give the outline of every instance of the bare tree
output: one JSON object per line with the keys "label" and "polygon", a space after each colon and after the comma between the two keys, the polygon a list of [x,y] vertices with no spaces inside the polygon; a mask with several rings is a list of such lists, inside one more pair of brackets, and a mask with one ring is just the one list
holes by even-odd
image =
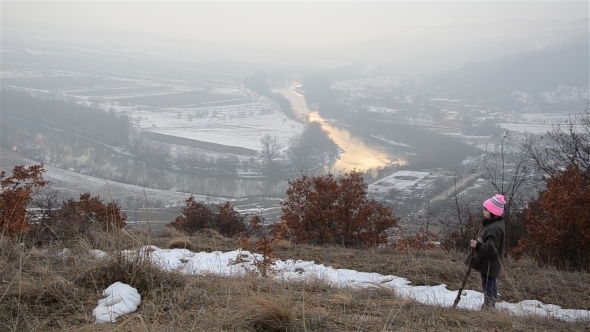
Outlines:
{"label": "bare tree", "polygon": [[588,107],[580,114],[570,118],[563,124],[556,125],[546,136],[537,141],[528,141],[526,147],[534,162],[544,182],[551,176],[558,172],[562,172],[570,166],[574,165],[579,169],[584,171],[590,169],[590,107]]}
{"label": "bare tree", "polygon": [[458,181],[456,173],[453,177],[454,185],[452,191],[446,195],[448,199],[444,202],[448,204],[451,211],[450,215],[446,215],[436,218],[438,224],[442,227],[442,231],[444,232],[446,241],[450,241],[449,245],[451,245],[457,248],[464,248],[468,247],[468,242],[474,235],[479,224],[479,220],[478,215],[472,203],[460,194],[459,189],[459,183],[462,181]]}
{"label": "bare tree", "polygon": [[[529,196],[524,190],[530,177],[531,168],[529,164],[531,160],[526,150],[523,146],[519,146],[511,140],[507,132],[500,139],[500,152],[492,154],[490,159],[484,160],[482,164],[483,172],[483,176],[496,192],[505,196],[507,203],[504,209],[504,218],[509,221],[511,209],[523,202],[523,199]],[[506,151],[506,147],[510,145],[513,147],[513,151]]]}
{"label": "bare tree", "polygon": [[273,160],[280,156],[280,152],[283,147],[283,145],[280,141],[278,136],[272,136],[269,134],[265,134],[261,139],[262,148],[260,152],[264,162],[267,166],[271,164]]}
{"label": "bare tree", "polygon": [[491,154],[489,158],[484,159],[480,166],[482,176],[488,183],[495,192],[491,193],[487,192],[486,195],[491,195],[497,193],[504,195],[507,203],[504,208],[504,219],[506,226],[506,231],[508,238],[509,246],[514,245],[519,239],[522,234],[515,232],[511,232],[512,221],[512,214],[523,210],[526,205],[534,196],[538,191],[535,185],[532,174],[534,174],[531,165],[532,159],[526,144],[513,140],[509,132],[505,132],[499,139],[499,152]]}

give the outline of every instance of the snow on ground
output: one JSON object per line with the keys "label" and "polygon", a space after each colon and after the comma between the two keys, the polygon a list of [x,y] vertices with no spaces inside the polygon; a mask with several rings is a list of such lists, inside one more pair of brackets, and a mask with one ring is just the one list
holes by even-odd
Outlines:
{"label": "snow on ground", "polygon": [[[123,199],[130,196],[144,197],[144,191],[147,202],[160,201],[170,205],[183,204],[190,195],[189,193],[177,192],[142,187],[137,185],[125,184],[69,171],[49,165],[43,165],[47,172],[44,175],[44,179],[50,181],[50,187],[74,198],[78,199],[78,194],[88,192],[95,196],[99,196],[104,200],[112,200]],[[197,200],[209,203],[223,203],[229,199],[216,198],[202,195],[194,195]],[[84,192],[72,193],[72,184],[78,184],[77,188],[83,188]]]}
{"label": "snow on ground", "polygon": [[120,316],[136,311],[141,301],[141,297],[135,288],[133,288],[126,284],[120,282],[116,282],[110,286],[101,293],[105,298],[99,300],[98,305],[93,311],[93,315],[97,324],[111,322],[116,322],[116,319]]}
{"label": "snow on ground", "polygon": [[379,194],[383,195],[388,193],[391,189],[404,190],[416,185],[431,174],[430,172],[410,171],[399,171],[373,183],[368,186],[368,192],[374,194]]}
{"label": "snow on ground", "polygon": [[[177,192],[165,190],[155,189],[117,182],[74,172],[46,164],[43,165],[46,171],[43,175],[44,180],[49,181],[48,190],[58,192],[61,199],[66,199],[73,198],[78,199],[80,194],[89,192],[94,196],[99,196],[104,200],[122,200],[126,197],[138,197],[145,198],[148,203],[154,201],[161,201],[168,205],[175,205],[178,203],[184,203],[190,195],[189,193]],[[7,149],[0,149],[0,169],[5,171],[10,174],[13,167],[17,165],[23,165],[28,166],[38,164],[38,162],[33,161]],[[206,203],[221,203],[227,201],[227,199],[201,195],[195,195],[195,198]]]}
{"label": "snow on ground", "polygon": [[91,250],[90,249],[89,253],[92,258],[96,260],[101,260],[99,259],[107,258],[108,257],[107,253],[101,250],[93,250],[95,249]]}
{"label": "snow on ground", "polygon": [[[580,117],[580,114],[576,112],[559,112],[555,113],[523,113],[512,119],[506,123],[499,123],[500,127],[513,131],[524,133],[537,134],[543,134],[549,131],[553,131],[558,126],[562,126],[562,129],[567,128],[575,119]],[[579,130],[580,128],[579,124],[575,126],[575,130]]]}
{"label": "snow on ground", "polygon": [[[63,77],[68,76],[80,76],[77,74],[70,72],[52,69],[41,70],[33,68],[20,68],[18,69],[12,69],[5,71],[1,71],[1,77],[6,78],[14,78],[37,77],[52,77],[59,76]],[[4,52],[6,50],[1,50]]]}
{"label": "snow on ground", "polygon": [[[88,82],[82,83],[74,88],[65,84],[63,88],[55,88],[61,97],[92,107],[96,107],[107,110],[111,108],[119,112],[127,113],[137,121],[142,130],[201,141],[250,149],[257,151],[261,149],[261,138],[267,134],[278,137],[285,150],[290,139],[304,130],[304,124],[287,118],[277,104],[266,98],[257,96],[247,89],[228,82],[200,83],[197,87],[194,82],[175,81],[162,78],[142,77],[131,79],[119,77],[105,77],[72,72],[42,72],[32,69],[26,70],[1,72],[3,78],[26,78],[31,79],[15,82],[12,88],[47,97],[57,95],[50,90],[34,89],[28,86],[40,80],[55,77],[66,79],[73,77],[87,78]],[[203,98],[200,102],[198,97],[186,99],[188,104],[180,107],[153,107],[126,102],[126,98],[151,97],[159,96],[165,99],[180,93],[203,93]],[[118,84],[110,85],[96,85],[104,81]]]}
{"label": "snow on ground", "polygon": [[552,130],[553,126],[550,124],[533,124],[513,123],[501,123],[499,127],[513,131],[535,134],[544,134],[547,132]]}
{"label": "snow on ground", "polygon": [[531,123],[552,124],[558,124],[563,122],[569,119],[569,114],[559,113],[523,113],[518,115],[519,122],[526,123]]}
{"label": "snow on ground", "polygon": [[276,104],[265,98],[259,98],[249,103],[236,105],[201,107],[177,109],[172,108],[142,111],[141,115],[140,124],[143,130],[185,138],[230,146],[241,147],[258,151],[261,147],[261,138],[265,135],[277,136],[286,149],[289,139],[303,131],[304,124],[290,119],[280,110]]}
{"label": "snow on ground", "polygon": [[365,109],[369,112],[376,113],[390,113],[394,114],[398,112],[398,110],[392,109],[387,107],[377,106],[365,106],[364,109]]}
{"label": "snow on ground", "polygon": [[[435,286],[412,286],[410,281],[402,277],[345,269],[338,269],[309,261],[277,260],[275,266],[274,275],[277,280],[286,281],[306,281],[320,279],[336,287],[351,287],[355,288],[384,287],[391,288],[398,296],[428,305],[451,307],[457,295],[457,291],[448,290],[444,284]],[[216,251],[209,253],[204,252],[194,253],[185,249],[163,249],[153,246],[145,246],[137,250],[126,250],[121,253],[127,257],[134,257],[138,255],[145,257],[162,269],[168,271],[177,271],[188,274],[232,276],[239,275],[257,271],[254,263],[263,259],[262,255],[240,250],[225,252]],[[536,300],[526,300],[518,303],[498,302],[496,307],[513,315],[536,315],[569,321],[584,320],[590,320],[590,312],[585,310],[563,309],[559,306],[551,304],[545,304]],[[464,290],[457,308],[472,310],[478,310],[483,303],[483,293],[472,290]]]}

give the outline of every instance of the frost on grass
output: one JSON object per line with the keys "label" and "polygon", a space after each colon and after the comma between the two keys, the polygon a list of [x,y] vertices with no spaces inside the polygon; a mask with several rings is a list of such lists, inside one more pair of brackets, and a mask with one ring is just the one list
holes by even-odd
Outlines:
{"label": "frost on grass", "polygon": [[112,322],[116,322],[116,319],[120,316],[136,311],[141,301],[141,297],[138,293],[136,289],[126,284],[120,282],[116,282],[104,290],[102,294],[105,298],[98,300],[98,306],[93,311],[93,315],[97,324]]}

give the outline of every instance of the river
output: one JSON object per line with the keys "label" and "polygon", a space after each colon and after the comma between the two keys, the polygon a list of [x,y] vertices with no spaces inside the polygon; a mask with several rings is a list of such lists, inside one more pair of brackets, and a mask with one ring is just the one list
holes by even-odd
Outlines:
{"label": "river", "polygon": [[402,165],[406,163],[406,161],[403,154],[396,151],[383,142],[369,135],[363,136],[351,133],[351,131],[344,127],[340,127],[323,119],[317,111],[311,110],[307,107],[304,96],[296,92],[294,87],[274,90],[272,92],[278,92],[291,102],[293,108],[296,112],[307,114],[310,120],[319,122],[333,140],[344,152],[340,154],[340,159],[333,164],[323,168],[325,172],[337,173],[343,171],[348,171],[355,168],[358,170],[366,170],[370,168],[387,166],[392,163]]}

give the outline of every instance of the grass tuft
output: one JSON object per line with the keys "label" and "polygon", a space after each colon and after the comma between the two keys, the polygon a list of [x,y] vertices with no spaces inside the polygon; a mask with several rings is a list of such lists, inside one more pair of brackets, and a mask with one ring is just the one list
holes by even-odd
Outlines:
{"label": "grass tuft", "polygon": [[245,315],[243,311],[236,313],[238,315],[233,320],[243,319],[247,325],[256,331],[285,331],[289,329],[294,320],[287,298],[268,295],[256,295],[241,300],[240,307],[247,308]]}
{"label": "grass tuft", "polygon": [[170,249],[185,249],[192,250],[193,247],[190,239],[188,238],[182,237],[184,238],[180,238],[176,237],[178,238],[173,238],[168,241],[168,243],[166,247]]}

